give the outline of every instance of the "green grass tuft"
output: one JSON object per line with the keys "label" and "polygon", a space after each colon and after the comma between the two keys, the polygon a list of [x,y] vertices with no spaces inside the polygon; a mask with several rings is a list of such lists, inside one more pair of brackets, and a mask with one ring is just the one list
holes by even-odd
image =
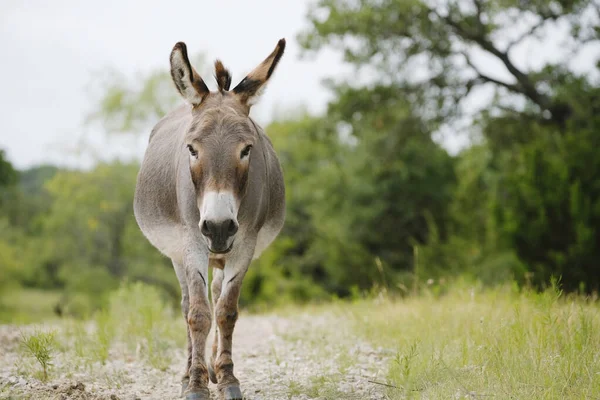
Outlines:
{"label": "green grass tuft", "polygon": [[52,364],[52,357],[57,345],[55,338],[56,333],[52,331],[45,332],[40,330],[35,330],[31,335],[21,331],[21,347],[25,353],[35,358],[35,359],[39,364],[42,370],[41,373],[41,378],[44,382],[48,380],[48,371]]}

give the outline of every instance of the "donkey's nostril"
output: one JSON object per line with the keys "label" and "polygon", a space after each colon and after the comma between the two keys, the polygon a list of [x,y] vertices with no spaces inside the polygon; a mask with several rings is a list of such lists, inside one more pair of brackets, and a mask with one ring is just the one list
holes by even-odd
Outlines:
{"label": "donkey's nostril", "polygon": [[226,240],[228,238],[236,234],[238,230],[238,224],[235,220],[231,219],[227,219],[222,221],[217,222],[209,220],[204,220],[201,225],[201,233],[205,236],[211,238],[211,240],[216,241]]}
{"label": "donkey's nostril", "polygon": [[209,222],[206,220],[202,223],[201,227],[201,231],[203,235],[207,236],[211,236],[212,234],[209,226]]}
{"label": "donkey's nostril", "polygon": [[231,236],[235,235],[237,233],[238,229],[238,225],[234,220],[230,220],[229,222],[228,231],[228,235]]}

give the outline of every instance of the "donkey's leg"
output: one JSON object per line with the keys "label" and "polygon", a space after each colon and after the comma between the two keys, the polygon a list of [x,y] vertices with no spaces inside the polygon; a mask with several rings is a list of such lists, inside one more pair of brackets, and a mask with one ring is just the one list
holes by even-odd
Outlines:
{"label": "donkey's leg", "polygon": [[209,332],[211,324],[211,316],[210,307],[208,299],[208,288],[207,284],[208,274],[208,255],[196,249],[186,251],[185,263],[186,277],[188,287],[190,303],[187,318],[192,346],[191,365],[189,371],[189,385],[186,391],[186,399],[191,400],[210,400],[210,395],[208,388],[208,372],[205,360],[205,348],[207,336]]}
{"label": "donkey's leg", "polygon": [[173,265],[180,285],[182,296],[181,307],[186,328],[187,340],[187,360],[182,379],[182,396],[185,391],[189,383],[189,371],[192,359],[192,345],[189,327],[187,321],[189,310],[189,293],[184,266],[173,261]]}
{"label": "donkey's leg", "polygon": [[224,280],[222,286],[222,290],[215,309],[215,317],[218,328],[218,343],[216,360],[214,365],[219,391],[225,400],[242,400],[242,394],[239,385],[239,381],[234,375],[233,370],[234,366],[232,358],[232,338],[234,329],[238,316],[238,302],[243,278],[247,270],[250,259],[250,257],[242,268],[237,268],[226,266],[224,273]]}
{"label": "donkey's leg", "polygon": [[[219,264],[214,266],[213,265],[213,260],[211,260],[211,266],[213,266],[213,276],[211,284],[213,311],[214,309],[216,313],[216,306],[220,296],[221,292],[222,283],[224,274],[222,269],[224,266],[222,260],[214,260],[215,264]],[[215,362],[217,355],[219,335],[218,330],[218,325],[215,328],[215,335],[212,347],[212,353],[208,367],[209,367],[209,375],[210,379],[214,384],[218,383],[217,378],[215,372]]]}

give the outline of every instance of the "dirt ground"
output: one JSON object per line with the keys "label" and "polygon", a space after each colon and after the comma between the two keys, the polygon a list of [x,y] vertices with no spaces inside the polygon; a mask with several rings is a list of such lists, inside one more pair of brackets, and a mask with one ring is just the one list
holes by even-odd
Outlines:
{"label": "dirt ground", "polygon": [[[386,399],[385,386],[369,381],[384,382],[389,356],[382,350],[357,341],[336,316],[321,316],[317,318],[306,316],[292,317],[242,315],[236,325],[233,354],[236,375],[240,381],[245,398],[250,400],[313,399]],[[185,358],[184,349],[173,348],[171,365],[163,372],[132,357],[112,355],[104,365],[98,362],[85,368],[73,367],[67,351],[55,355],[49,381],[44,383],[34,377],[29,368],[39,368],[32,362],[27,364],[19,344],[21,327],[2,325],[0,329],[0,399],[77,399],[86,400],[111,399],[180,399],[180,377]],[[213,399],[217,399],[216,385],[209,385]]]}

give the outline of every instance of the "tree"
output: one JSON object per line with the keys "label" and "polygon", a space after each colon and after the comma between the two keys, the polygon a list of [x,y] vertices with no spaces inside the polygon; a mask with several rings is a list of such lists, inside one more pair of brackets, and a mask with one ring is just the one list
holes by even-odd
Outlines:
{"label": "tree", "polygon": [[[99,84],[95,89],[93,100],[97,105],[96,109],[87,116],[88,123],[100,123],[107,133],[149,134],[152,127],[156,122],[170,111],[180,102],[181,98],[174,88],[170,74],[167,68],[160,68],[132,78],[124,76],[116,71],[106,71],[99,80]],[[206,65],[202,55],[196,55],[192,64],[201,67]]]}
{"label": "tree", "polygon": [[[324,265],[341,289],[355,285],[365,289],[382,280],[394,280],[399,272],[412,270],[414,266],[414,246],[427,243],[430,223],[435,223],[442,235],[446,233],[449,204],[452,198],[454,183],[453,160],[431,137],[431,131],[425,121],[417,115],[406,100],[398,98],[396,87],[377,86],[367,89],[339,87],[336,93],[337,100],[330,104],[327,117],[337,125],[334,134],[339,142],[334,152],[324,157],[325,166],[319,169],[321,196],[316,199],[313,211],[316,228],[324,240],[318,242],[322,252],[328,255]],[[381,277],[382,272],[376,267],[379,262],[391,276]]]}
{"label": "tree", "polygon": [[12,165],[6,158],[4,151],[0,150],[0,272],[0,289],[11,284],[12,284],[21,264],[18,255],[18,251],[15,245],[15,239],[16,233],[12,231],[11,227],[8,220],[9,215],[10,201],[13,196],[15,185],[17,181],[17,173]]}
{"label": "tree", "polygon": [[502,197],[498,198],[495,210],[498,227],[504,231],[507,239],[519,256],[529,267],[532,282],[538,286],[543,286],[549,282],[552,276],[561,277],[564,289],[595,291],[600,290],[600,265],[598,261],[600,254],[600,185],[597,178],[600,173],[600,137],[598,133],[599,121],[597,116],[589,116],[588,126],[574,129],[572,125],[579,125],[576,120],[570,120],[565,130],[553,130],[537,125],[528,124],[527,128],[536,134],[536,139],[514,149],[504,164]]}
{"label": "tree", "polygon": [[[494,106],[497,111],[508,110],[523,111],[522,102],[516,101],[512,94],[526,101],[537,118],[562,125],[573,111],[572,106],[555,95],[556,83],[568,75],[568,63],[585,45],[599,40],[600,30],[597,23],[600,16],[600,3],[591,0],[523,1],[497,0],[493,1],[471,0],[465,1],[449,0],[443,1],[393,0],[373,1],[321,0],[314,5],[308,16],[311,27],[299,37],[305,49],[316,50],[329,46],[342,50],[347,61],[358,66],[375,68],[384,83],[394,82],[402,85],[405,91],[420,95],[427,115],[441,121],[463,114],[465,100],[474,89],[485,84],[495,88],[501,97]],[[569,24],[570,32],[564,46],[565,56],[559,63],[546,65],[540,69],[521,67],[512,57],[520,45],[544,37],[550,27],[560,21]],[[485,57],[494,60],[504,68],[510,79],[497,78],[477,65],[477,60]],[[423,72],[420,78],[415,71]]]}
{"label": "tree", "polygon": [[[436,241],[437,250],[430,248],[428,254],[445,266],[455,265],[452,254],[472,253],[481,265],[489,265],[492,258],[513,265],[510,270],[523,272],[523,263],[539,287],[548,284],[551,275],[562,276],[566,288],[575,289],[582,281],[590,290],[598,287],[597,259],[600,255],[598,207],[600,196],[595,179],[600,173],[597,137],[600,102],[597,83],[590,75],[573,73],[570,61],[588,46],[598,46],[600,38],[600,3],[591,0],[569,1],[461,1],[393,0],[371,1],[321,0],[309,12],[310,28],[300,36],[301,43],[309,52],[328,47],[340,48],[346,60],[361,70],[376,72],[370,84],[395,88],[396,99],[408,99],[417,116],[434,130],[444,126],[459,129],[465,121],[470,132],[479,134],[479,141],[461,154],[457,164],[458,184],[452,204],[449,241]],[[518,59],[520,46],[548,41],[551,31],[556,38],[558,24],[570,28],[562,38],[561,58],[528,67]],[[469,99],[486,86],[496,93],[491,102],[469,107]],[[482,67],[487,59],[503,67],[500,75]],[[519,260],[508,262],[512,252]],[[469,172],[468,165],[478,169]]]}
{"label": "tree", "polygon": [[52,200],[50,209],[42,224],[44,234],[37,242],[38,266],[35,285],[40,286],[51,282],[56,286],[65,288],[67,294],[86,294],[95,306],[101,304],[105,293],[116,286],[123,279],[134,281],[141,280],[161,287],[175,298],[178,289],[177,282],[172,275],[171,266],[167,259],[154,250],[140,232],[133,215],[133,197],[138,167],[137,163],[125,164],[116,162],[108,164],[101,164],[90,171],[60,171],[46,185]]}
{"label": "tree", "polygon": [[6,158],[4,151],[0,149],[0,187],[7,187],[13,185],[17,182],[17,174],[14,168],[10,162]]}

